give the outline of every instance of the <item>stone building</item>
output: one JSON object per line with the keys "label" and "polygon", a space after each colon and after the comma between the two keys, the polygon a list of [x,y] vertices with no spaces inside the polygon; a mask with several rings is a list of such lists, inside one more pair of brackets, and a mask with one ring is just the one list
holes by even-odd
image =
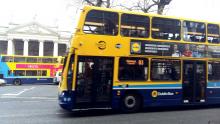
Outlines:
{"label": "stone building", "polygon": [[31,22],[31,23],[20,25],[14,24],[10,24],[6,27],[0,26],[0,54],[13,55],[35,56],[61,56],[65,55],[68,48],[69,48],[70,42],[71,33],[66,31],[58,31],[58,27],[48,27],[40,24],[36,22]]}

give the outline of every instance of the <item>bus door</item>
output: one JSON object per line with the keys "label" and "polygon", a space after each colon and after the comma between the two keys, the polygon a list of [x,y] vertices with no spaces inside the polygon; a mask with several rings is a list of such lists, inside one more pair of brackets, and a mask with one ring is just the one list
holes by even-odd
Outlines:
{"label": "bus door", "polygon": [[186,103],[200,103],[205,102],[205,98],[206,80],[206,62],[204,61],[183,61],[183,102]]}
{"label": "bus door", "polygon": [[113,67],[114,59],[109,57],[89,57],[79,56],[78,61],[77,75],[76,84],[76,107],[95,107],[95,105],[100,105],[101,104],[105,106],[109,106],[111,103],[111,96],[113,77]]}

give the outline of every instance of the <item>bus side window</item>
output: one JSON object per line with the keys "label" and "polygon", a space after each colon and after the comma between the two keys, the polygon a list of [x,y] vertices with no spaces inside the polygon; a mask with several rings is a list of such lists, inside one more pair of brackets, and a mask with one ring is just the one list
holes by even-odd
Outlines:
{"label": "bus side window", "polygon": [[151,62],[151,80],[156,81],[176,81],[180,79],[180,61],[178,60],[171,60],[157,59],[153,59]]}
{"label": "bus side window", "polygon": [[120,57],[119,64],[119,72],[118,79],[121,81],[143,81],[147,80],[148,76],[147,78],[148,70],[148,63],[147,59],[143,58],[134,58],[122,57],[121,59]]}
{"label": "bus side window", "polygon": [[47,76],[47,71],[46,70],[42,70],[42,76]]}
{"label": "bus side window", "polygon": [[220,67],[220,62],[209,62],[208,67],[208,80],[211,81],[219,81],[220,79],[220,71],[219,73]]}
{"label": "bus side window", "polygon": [[205,42],[206,40],[206,28],[205,23],[199,22],[187,21],[183,21],[183,38],[185,41],[200,42]]}
{"label": "bus side window", "polygon": [[207,25],[208,31],[207,29],[208,33],[207,36],[208,34],[207,38],[209,43],[220,43],[220,38],[219,29],[219,25],[215,24],[209,24]]}
{"label": "bus side window", "polygon": [[2,62],[13,62],[13,57],[11,56],[3,56],[2,58]]}
{"label": "bus side window", "polygon": [[181,24],[180,20],[175,19],[171,19],[165,18],[154,17],[152,20],[152,36],[154,39],[158,39],[175,40],[180,40]]}
{"label": "bus side window", "polygon": [[13,76],[13,71],[12,70],[8,70],[8,76]]}
{"label": "bus side window", "polygon": [[122,14],[121,21],[121,34],[122,36],[133,37],[140,37],[144,38],[149,37],[149,33],[150,21],[149,17],[145,16],[136,15],[128,14]]}

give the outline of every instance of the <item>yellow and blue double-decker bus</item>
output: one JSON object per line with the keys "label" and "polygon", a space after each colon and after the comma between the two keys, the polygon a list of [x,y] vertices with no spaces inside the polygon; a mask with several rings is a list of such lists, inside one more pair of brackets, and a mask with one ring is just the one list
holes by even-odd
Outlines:
{"label": "yellow and blue double-decker bus", "polygon": [[137,111],[144,107],[153,106],[167,106],[190,105],[220,104],[220,51],[219,24],[205,21],[180,18],[150,14],[116,10],[103,8],[92,7],[86,6],[82,11],[76,31],[71,41],[71,47],[65,60],[61,83],[59,85],[59,103],[62,108],[69,110],[95,108],[106,108],[120,109],[127,112],[132,112]]}
{"label": "yellow and blue double-decker bus", "polygon": [[56,83],[54,80],[55,73],[62,70],[63,66],[60,62],[61,62],[63,58],[61,57],[52,57],[46,56],[48,57],[27,56],[13,55],[14,56],[8,55],[0,55],[0,74],[2,78],[6,80],[8,84],[20,85],[23,84],[31,84],[35,83],[44,84]]}

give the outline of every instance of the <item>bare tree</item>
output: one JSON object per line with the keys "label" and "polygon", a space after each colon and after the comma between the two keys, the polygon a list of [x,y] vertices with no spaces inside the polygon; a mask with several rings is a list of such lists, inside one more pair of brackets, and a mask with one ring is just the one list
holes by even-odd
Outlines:
{"label": "bare tree", "polygon": [[156,11],[151,9],[155,8],[157,5],[157,9],[156,10],[158,14],[163,14],[163,13],[165,6],[169,5],[172,0],[139,0],[132,5],[134,6],[128,7],[121,4],[120,6],[126,9],[131,10],[135,10],[142,11],[146,13],[153,11]]}
{"label": "bare tree", "polygon": [[162,15],[165,7],[165,6],[169,5],[172,0],[153,0],[153,2],[157,4],[158,7],[157,12],[157,13],[161,15],[161,13]]}
{"label": "bare tree", "polygon": [[94,6],[103,7],[110,8],[111,7],[112,1],[110,0],[84,0],[82,1],[89,5]]}

